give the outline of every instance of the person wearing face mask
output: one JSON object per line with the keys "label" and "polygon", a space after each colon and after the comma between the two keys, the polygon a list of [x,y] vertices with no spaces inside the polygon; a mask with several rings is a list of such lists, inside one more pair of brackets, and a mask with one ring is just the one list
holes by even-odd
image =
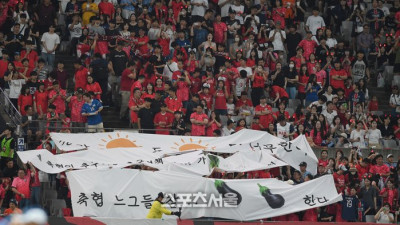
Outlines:
{"label": "person wearing face mask", "polygon": [[297,70],[296,70],[294,61],[290,61],[288,70],[285,71],[285,83],[284,87],[289,95],[290,100],[291,99],[295,99],[297,92],[298,76]]}
{"label": "person wearing face mask", "polygon": [[391,207],[390,209],[390,205],[387,201],[376,214],[374,217],[376,221],[376,223],[386,224],[393,223],[394,221],[394,217],[392,213],[390,213]]}

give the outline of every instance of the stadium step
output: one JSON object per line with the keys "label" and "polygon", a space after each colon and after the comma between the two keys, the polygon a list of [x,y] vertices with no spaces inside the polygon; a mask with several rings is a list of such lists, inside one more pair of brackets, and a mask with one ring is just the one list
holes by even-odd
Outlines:
{"label": "stadium step", "polygon": [[[129,128],[129,121],[125,120],[120,120],[119,115],[119,110],[118,110],[114,107],[104,107],[103,112],[102,110],[101,115],[103,119],[103,124],[105,128]],[[72,94],[74,91],[74,84],[73,79],[75,71],[74,66],[74,62],[76,61],[76,57],[69,55],[65,53],[59,53],[61,54],[57,54],[57,61],[60,61],[64,62],[65,67],[64,67],[67,72],[69,76],[68,83],[67,92]]]}

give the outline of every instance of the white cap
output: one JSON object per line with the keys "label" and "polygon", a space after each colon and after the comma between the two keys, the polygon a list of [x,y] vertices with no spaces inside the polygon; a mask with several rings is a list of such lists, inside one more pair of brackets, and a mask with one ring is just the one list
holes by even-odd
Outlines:
{"label": "white cap", "polygon": [[23,214],[22,219],[23,223],[31,223],[39,225],[46,225],[48,221],[48,217],[46,213],[42,209],[38,208],[32,208],[34,209],[30,209]]}

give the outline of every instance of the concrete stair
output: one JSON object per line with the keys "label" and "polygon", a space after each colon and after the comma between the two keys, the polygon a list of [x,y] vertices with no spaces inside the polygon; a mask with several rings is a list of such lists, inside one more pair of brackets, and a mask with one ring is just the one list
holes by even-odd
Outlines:
{"label": "concrete stair", "polygon": [[[129,121],[127,120],[121,120],[119,117],[119,108],[105,106],[102,112],[101,111],[101,115],[103,119],[103,124],[107,131],[112,130],[106,128],[120,128],[124,129],[129,128]],[[74,90],[74,84],[73,79],[75,71],[73,63],[76,61],[76,57],[68,55],[69,54],[64,53],[60,53],[56,55],[56,61],[60,61],[64,62],[65,66],[65,69],[69,75],[68,83],[67,92],[73,94]]]}

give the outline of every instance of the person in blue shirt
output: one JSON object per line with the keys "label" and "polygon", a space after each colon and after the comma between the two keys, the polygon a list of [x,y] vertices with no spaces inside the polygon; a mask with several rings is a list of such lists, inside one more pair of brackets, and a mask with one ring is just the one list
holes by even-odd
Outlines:
{"label": "person in blue shirt", "polygon": [[300,167],[300,171],[303,181],[308,175],[312,175],[311,174],[308,170],[307,172],[307,163],[305,162],[301,162],[299,166]]}
{"label": "person in blue shirt", "polygon": [[358,217],[358,213],[359,201],[356,194],[357,192],[355,188],[356,187],[351,187],[350,190],[350,195],[345,194],[343,195],[342,206],[342,219],[346,220],[348,222],[356,222]]}
{"label": "person in blue shirt", "polygon": [[85,101],[84,105],[82,107],[81,112],[82,116],[86,116],[87,118],[88,132],[91,133],[99,132],[103,132],[103,125],[102,118],[100,114],[103,108],[101,102],[96,99],[92,99],[91,95],[89,93],[85,93],[83,96],[83,100]]}

